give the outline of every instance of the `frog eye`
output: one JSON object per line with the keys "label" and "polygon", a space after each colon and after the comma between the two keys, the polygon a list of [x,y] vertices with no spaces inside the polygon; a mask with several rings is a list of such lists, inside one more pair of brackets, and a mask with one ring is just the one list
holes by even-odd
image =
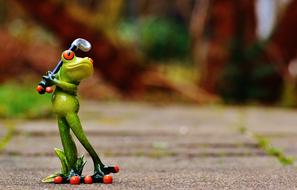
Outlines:
{"label": "frog eye", "polygon": [[67,50],[63,52],[63,58],[67,60],[72,60],[74,56],[74,52],[70,50]]}

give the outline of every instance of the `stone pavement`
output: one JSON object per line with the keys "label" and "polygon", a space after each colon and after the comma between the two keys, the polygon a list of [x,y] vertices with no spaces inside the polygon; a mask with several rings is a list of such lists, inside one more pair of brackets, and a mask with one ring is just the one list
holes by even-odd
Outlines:
{"label": "stone pavement", "polygon": [[[297,168],[293,166],[283,166],[275,157],[267,155],[253,136],[246,134],[256,134],[267,138],[272,146],[282,149],[285,155],[297,157],[297,111],[272,108],[204,106],[178,105],[151,105],[139,103],[104,103],[82,102],[80,113],[83,126],[90,140],[106,164],[120,164],[120,173],[113,175],[114,181],[112,185],[95,184],[89,185],[82,184],[78,186],[67,185],[44,184],[39,181],[47,175],[59,171],[60,165],[58,158],[54,154],[53,147],[61,148],[59,135],[55,120],[7,121],[1,121],[0,137],[8,142],[0,154],[0,189],[20,189],[24,190],[45,189],[297,189]],[[92,174],[92,163],[88,155],[84,174]],[[9,131],[7,126],[15,126],[15,132],[11,139],[6,137]],[[87,155],[83,148],[79,145],[79,153]],[[242,125],[248,133],[241,133]]]}

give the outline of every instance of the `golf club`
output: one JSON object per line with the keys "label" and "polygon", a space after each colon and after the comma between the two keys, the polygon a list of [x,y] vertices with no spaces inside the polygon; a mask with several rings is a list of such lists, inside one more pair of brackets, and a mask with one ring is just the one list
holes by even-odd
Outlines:
{"label": "golf club", "polygon": [[[82,51],[86,52],[90,50],[91,49],[91,45],[87,40],[80,38],[76,38],[72,43],[69,49],[67,50],[75,51],[79,49]],[[46,81],[43,79],[44,80],[40,81],[36,89],[37,90],[39,94],[44,94],[45,92],[50,93],[52,92],[52,88],[48,85]],[[61,59],[56,66],[53,70],[53,71],[48,74],[51,76],[51,77],[58,72],[61,67],[63,63]]]}

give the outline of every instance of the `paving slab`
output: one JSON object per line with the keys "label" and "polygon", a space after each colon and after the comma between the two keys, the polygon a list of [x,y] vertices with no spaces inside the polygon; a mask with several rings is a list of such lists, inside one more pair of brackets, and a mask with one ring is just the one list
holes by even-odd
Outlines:
{"label": "paving slab", "polygon": [[247,128],[255,132],[259,134],[275,136],[293,135],[297,135],[297,111],[295,110],[290,109],[270,108],[262,108],[256,107],[254,108],[249,108],[245,109],[242,113],[246,116],[244,116]]}
{"label": "paving slab", "polygon": [[[114,183],[110,185],[93,184],[76,186],[66,185],[43,184],[39,181],[47,175],[59,171],[60,165],[58,158],[53,155],[53,147],[61,147],[58,130],[54,119],[47,120],[15,121],[16,131],[13,137],[0,155],[0,185],[0,189],[120,189],[297,189],[296,179],[297,175],[296,168],[292,166],[284,167],[273,157],[268,156],[259,148],[256,140],[240,133],[238,127],[244,115],[244,124],[249,131],[270,136],[273,143],[284,144],[284,148],[289,148],[291,143],[295,143],[294,134],[297,134],[297,129],[294,125],[295,121],[295,111],[281,110],[277,109],[207,106],[177,105],[151,105],[139,103],[104,103],[82,102],[80,114],[83,127],[94,147],[103,158],[106,163],[121,165],[120,173],[114,175]],[[78,142],[79,153],[86,155],[88,161],[84,173],[91,174],[92,168],[92,162]],[[279,126],[281,122],[285,126],[283,131]],[[295,152],[294,148],[286,151]]]}
{"label": "paving slab", "polygon": [[[110,163],[120,163],[122,167],[120,173],[114,175],[114,183],[111,185],[103,185],[99,184],[74,186],[66,185],[43,184],[39,181],[42,177],[59,170],[59,164],[57,159],[53,157],[23,157],[23,158],[12,156],[13,157],[0,156],[0,172],[2,177],[0,180],[1,187],[5,187],[5,189],[73,189],[170,189],[292,189],[296,188],[295,183],[296,175],[296,168],[290,167],[282,167],[275,159],[267,157],[255,157],[251,158],[235,157],[231,159],[229,157],[213,158],[196,158],[192,159],[180,158],[165,158],[155,159],[144,157],[133,158],[127,157],[104,157],[103,159]],[[88,163],[85,173],[89,173],[92,169]]]}
{"label": "paving slab", "polygon": [[[175,155],[190,154],[216,154],[220,155],[225,154],[234,154],[238,153],[245,154],[261,153],[256,144],[245,139],[234,135],[221,136],[204,138],[188,138],[160,137],[140,137],[142,136],[128,137],[116,136],[112,137],[112,143],[110,137],[111,136],[105,137],[90,136],[89,138],[91,143],[98,152],[117,155],[121,154],[130,155],[149,154],[158,151],[164,151]],[[3,152],[9,154],[37,155],[39,154],[50,155],[54,155],[53,148],[56,147],[61,148],[60,137],[58,136],[15,136],[13,139],[13,143],[9,143]],[[77,142],[80,153],[85,149]],[[35,148],[31,148],[33,144]]]}

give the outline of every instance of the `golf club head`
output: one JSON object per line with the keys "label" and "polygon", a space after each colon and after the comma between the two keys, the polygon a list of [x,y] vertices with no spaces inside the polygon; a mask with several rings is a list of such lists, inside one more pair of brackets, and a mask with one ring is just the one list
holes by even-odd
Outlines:
{"label": "golf club head", "polygon": [[89,51],[91,49],[91,45],[90,42],[87,41],[87,40],[80,38],[75,39],[72,43],[71,46],[74,46],[81,50],[85,52]]}

